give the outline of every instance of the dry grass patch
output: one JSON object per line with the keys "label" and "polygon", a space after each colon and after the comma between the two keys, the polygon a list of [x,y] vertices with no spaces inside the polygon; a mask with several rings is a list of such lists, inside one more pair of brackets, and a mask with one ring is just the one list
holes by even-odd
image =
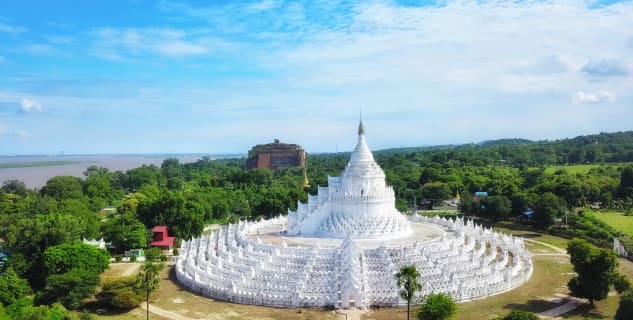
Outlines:
{"label": "dry grass patch", "polygon": [[[527,283],[509,292],[500,294],[481,300],[458,304],[458,309],[456,319],[488,319],[508,314],[511,310],[518,309],[538,313],[552,308],[558,305],[554,300],[557,295],[565,296],[568,292],[566,285],[571,276],[572,267],[567,257],[561,256],[537,256],[533,258],[534,270],[532,277]],[[386,308],[384,309],[374,310],[364,315],[361,319],[372,320],[406,319],[406,308]]]}
{"label": "dry grass patch", "polygon": [[122,277],[136,275],[138,272],[140,265],[135,263],[110,263],[109,268],[104,271],[100,276],[102,282]]}
{"label": "dry grass patch", "polygon": [[330,311],[316,308],[315,309],[299,308],[294,309],[265,307],[259,306],[237,304],[214,300],[191,292],[178,284],[174,273],[173,268],[166,268],[161,274],[162,279],[159,290],[154,294],[150,301],[157,307],[177,313],[189,318],[200,319],[255,319],[262,320],[266,319],[285,320],[296,319],[301,320],[316,319],[330,319],[335,320],[344,319],[344,315],[338,314],[334,311]]}

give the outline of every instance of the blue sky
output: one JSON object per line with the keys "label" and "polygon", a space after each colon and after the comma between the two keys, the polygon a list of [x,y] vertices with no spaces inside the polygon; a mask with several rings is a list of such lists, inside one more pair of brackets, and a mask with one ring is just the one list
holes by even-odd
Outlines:
{"label": "blue sky", "polygon": [[394,147],[476,142],[498,138],[557,139],[592,133],[633,130],[633,1],[594,1],[343,1],[327,0],[301,1],[40,1],[22,0],[4,2],[0,11],[0,154],[143,153],[186,152],[223,153],[246,152],[252,145],[277,139],[302,145],[310,152],[344,151],[353,149],[358,118],[362,108],[369,146],[375,149]]}

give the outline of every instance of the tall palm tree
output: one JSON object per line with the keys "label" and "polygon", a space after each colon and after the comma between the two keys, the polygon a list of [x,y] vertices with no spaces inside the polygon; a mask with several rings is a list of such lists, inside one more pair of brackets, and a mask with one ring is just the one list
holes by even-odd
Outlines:
{"label": "tall palm tree", "polygon": [[410,306],[416,292],[421,289],[421,285],[418,281],[420,274],[414,265],[406,265],[401,267],[399,272],[396,275],[398,285],[401,289],[399,293],[402,298],[407,301],[407,320],[411,319],[410,318]]}
{"label": "tall palm tree", "polygon": [[149,297],[150,293],[158,288],[160,281],[160,272],[164,265],[161,263],[155,263],[151,261],[146,261],[141,267],[140,271],[137,275],[137,284],[139,288],[146,290],[146,314],[148,320],[149,318]]}

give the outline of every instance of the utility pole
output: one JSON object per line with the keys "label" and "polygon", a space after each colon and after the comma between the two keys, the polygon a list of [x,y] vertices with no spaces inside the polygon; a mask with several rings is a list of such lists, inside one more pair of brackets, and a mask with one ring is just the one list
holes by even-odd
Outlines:
{"label": "utility pole", "polygon": [[146,271],[145,275],[146,285],[146,319],[149,320],[149,292],[150,294],[149,285],[149,272]]}

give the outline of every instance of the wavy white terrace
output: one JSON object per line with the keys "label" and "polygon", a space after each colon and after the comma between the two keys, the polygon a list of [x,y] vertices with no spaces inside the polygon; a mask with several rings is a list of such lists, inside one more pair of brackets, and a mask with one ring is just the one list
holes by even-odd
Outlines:
{"label": "wavy white terrace", "polygon": [[416,217],[407,218],[396,210],[393,189],[385,184],[385,174],[375,161],[365,141],[364,128],[361,122],[358,130],[359,140],[341,177],[328,177],[329,187],[319,187],[318,195],[309,197],[308,203],[299,205],[297,211],[290,211],[288,216],[257,222],[243,222],[229,225],[202,237],[183,242],[176,266],[177,279],[185,286],[206,296],[239,303],[281,307],[304,307],[333,306],[339,308],[381,306],[397,306],[407,304],[399,295],[395,275],[402,266],[414,264],[421,275],[422,290],[414,297],[417,303],[430,293],[445,292],[458,302],[482,298],[509,290],[526,282],[530,277],[533,269],[531,259],[522,239],[502,234],[474,225],[471,221]]}

